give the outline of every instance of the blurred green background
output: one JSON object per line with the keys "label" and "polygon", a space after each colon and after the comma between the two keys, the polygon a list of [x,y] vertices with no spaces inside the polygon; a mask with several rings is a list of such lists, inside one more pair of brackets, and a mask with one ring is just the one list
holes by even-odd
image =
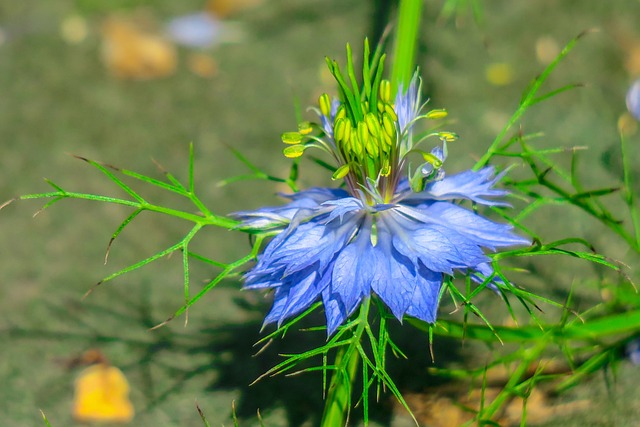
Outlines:
{"label": "blurred green background", "polygon": [[[312,105],[321,91],[330,90],[323,57],[343,58],[345,41],[360,48],[363,36],[378,33],[382,1],[345,0],[269,0],[234,12],[225,22],[242,35],[234,42],[201,52],[178,48],[175,71],[156,79],[123,79],[112,74],[101,58],[107,16],[139,16],[160,26],[171,18],[203,9],[203,1],[85,0],[0,0],[0,200],[49,190],[42,176],[69,190],[120,195],[104,176],[68,154],[76,154],[161,178],[154,160],[181,179],[187,178],[188,146],[193,141],[196,154],[196,187],[205,203],[218,214],[279,203],[272,184],[257,182],[218,187],[220,179],[247,172],[226,146],[231,146],[271,173],[285,175],[289,164],[280,153],[279,133],[296,127],[296,105]],[[161,330],[147,331],[179,308],[183,298],[180,257],[169,258],[100,287],[84,301],[80,297],[103,276],[177,242],[188,225],[155,215],[143,215],[113,245],[108,266],[103,265],[104,250],[115,228],[130,212],[125,208],[66,200],[32,219],[41,202],[16,202],[0,212],[0,425],[41,426],[41,408],[54,426],[74,426],[70,412],[75,371],[67,369],[66,362],[90,348],[98,348],[128,376],[137,413],[133,426],[193,426],[202,424],[193,404],[197,400],[212,425],[229,424],[233,399],[244,425],[255,425],[258,408],[269,426],[317,425],[322,405],[321,380],[316,376],[268,379],[250,387],[249,383],[278,361],[279,344],[258,357],[251,357],[268,302],[258,294],[239,292],[235,283],[226,283],[202,299],[191,311],[187,328],[180,318]],[[451,145],[447,171],[458,171],[473,164],[514,111],[524,89],[561,47],[584,29],[600,29],[582,40],[547,82],[547,89],[578,82],[586,85],[533,108],[523,120],[524,132],[545,131],[539,146],[585,146],[580,168],[586,187],[619,186],[621,173],[616,122],[625,111],[625,91],[640,72],[640,1],[483,1],[483,20],[475,22],[468,8],[447,20],[438,17],[444,2],[426,0],[422,37],[418,58],[432,106],[447,108],[461,140]],[[591,409],[573,414],[556,414],[546,425],[563,425],[632,426],[640,416],[637,368],[623,362],[618,381],[608,391],[602,378],[593,378],[560,400],[589,399]],[[547,238],[578,236],[589,239],[599,251],[630,264],[633,278],[636,262],[619,239],[577,211],[547,209],[528,224]],[[523,284],[560,300],[572,284],[583,290],[583,309],[599,299],[593,271],[582,262],[537,264],[537,275]],[[411,360],[398,369],[399,389],[420,394],[428,361],[428,344],[405,332]],[[214,230],[196,240],[197,250],[214,259],[231,262],[250,248],[244,237]],[[378,425],[406,425],[407,417],[386,396],[373,417]],[[325,173],[308,162],[303,164],[301,182],[305,185],[321,185]],[[194,54],[211,59],[212,75],[197,75],[188,64]],[[156,190],[142,192],[157,204],[184,205]],[[80,18],[87,30],[85,37],[69,36],[69,18]],[[195,264],[193,289],[215,272]],[[481,363],[456,343],[453,357]],[[609,198],[613,210],[621,206],[616,197]],[[447,365],[447,351],[436,362]]]}

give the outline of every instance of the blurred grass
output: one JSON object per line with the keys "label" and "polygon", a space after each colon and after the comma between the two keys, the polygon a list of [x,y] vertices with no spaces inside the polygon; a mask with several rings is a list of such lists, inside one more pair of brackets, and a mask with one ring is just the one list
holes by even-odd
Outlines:
{"label": "blurred grass", "polygon": [[[359,47],[363,34],[371,33],[372,2],[273,0],[235,17],[249,31],[246,43],[217,47],[213,53],[220,72],[212,79],[201,79],[186,68],[182,50],[176,75],[157,81],[119,81],[108,74],[99,60],[99,26],[106,13],[145,6],[162,20],[200,8],[202,1],[74,1],[0,0],[0,26],[6,39],[0,46],[0,136],[3,149],[0,159],[0,200],[45,190],[43,175],[68,188],[110,194],[114,188],[91,168],[66,154],[74,153],[159,177],[152,157],[177,176],[185,179],[190,141],[196,148],[196,187],[207,204],[219,213],[277,203],[272,186],[261,183],[217,188],[218,180],[245,171],[224,146],[229,144],[272,173],[282,173],[289,163],[280,155],[279,133],[295,126],[294,102],[311,105],[324,85],[320,77],[325,55],[342,58],[345,41]],[[128,213],[125,209],[74,202],[60,204],[32,219],[38,204],[22,202],[10,206],[1,212],[0,268],[4,275],[0,284],[0,417],[2,425],[31,426],[41,422],[41,408],[53,426],[69,426],[73,373],[66,370],[63,362],[91,347],[99,347],[127,375],[132,384],[137,426],[172,426],[199,425],[196,398],[211,424],[230,424],[231,399],[239,399],[238,414],[250,426],[259,408],[268,426],[313,424],[321,410],[320,380],[311,377],[270,380],[249,389],[248,384],[275,361],[277,348],[262,357],[251,358],[265,304],[258,295],[238,292],[231,284],[210,294],[191,310],[189,327],[183,328],[181,319],[155,333],[146,330],[165,319],[183,301],[179,259],[170,259],[106,285],[81,302],[82,294],[105,275],[178,239],[184,225],[160,217],[144,216],[115,242],[108,267],[101,264],[110,234]],[[525,86],[544,66],[536,60],[535,47],[541,37],[551,38],[559,47],[584,29],[598,27],[601,31],[584,39],[549,81],[549,89],[578,81],[587,85],[534,108],[523,120],[525,132],[545,131],[539,146],[578,145],[589,147],[581,162],[582,178],[591,186],[620,185],[616,121],[624,109],[624,93],[635,75],[624,67],[632,46],[640,45],[640,3],[634,1],[596,2],[508,2],[484,2],[486,20],[479,27],[467,14],[452,22],[434,25],[442,2],[428,1],[419,59],[433,107],[446,107],[456,122],[451,127],[463,138],[451,146],[447,171],[466,169],[477,159],[515,108]],[[637,370],[625,365],[622,380],[609,393],[598,378],[569,394],[593,399],[596,413],[573,416],[562,425],[632,425],[638,414]],[[551,261],[530,266],[537,275],[518,277],[518,283],[561,300],[573,283],[579,290],[581,309],[599,299],[595,271],[581,264]],[[621,241],[581,214],[549,207],[541,224],[526,224],[555,238],[577,235],[592,240],[598,250],[637,266]],[[248,243],[226,231],[200,237],[199,249],[215,259],[230,260],[247,251]],[[59,35],[60,22],[72,13],[84,15],[90,24],[89,37],[79,45],[68,45]],[[411,367],[399,368],[406,389],[420,389],[416,372],[429,366],[425,343],[413,343]],[[493,86],[485,79],[485,68],[494,63],[508,63],[514,80],[505,86]],[[304,168],[301,182],[315,184],[322,171]],[[377,417],[381,425],[392,424],[390,410],[384,405]],[[197,266],[193,277],[208,278],[213,272]],[[168,202],[163,194],[150,192],[154,202]]]}

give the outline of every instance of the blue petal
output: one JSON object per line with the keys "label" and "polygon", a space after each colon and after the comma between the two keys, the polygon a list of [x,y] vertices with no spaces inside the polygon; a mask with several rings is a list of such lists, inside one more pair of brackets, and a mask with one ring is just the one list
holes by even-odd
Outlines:
{"label": "blue petal", "polygon": [[430,270],[452,275],[454,269],[466,268],[489,260],[484,254],[479,246],[453,229],[434,224],[427,224],[415,221],[402,217],[398,212],[393,215],[386,215],[383,221],[393,235],[393,246],[401,254],[407,257],[416,265],[418,259]]}
{"label": "blue petal", "polygon": [[333,208],[328,216],[326,221],[327,223],[332,221],[339,216],[341,223],[345,214],[357,212],[364,210],[364,206],[362,202],[355,198],[351,197],[347,197],[342,199],[330,200],[323,203],[323,206]]}
{"label": "blue petal", "polygon": [[318,289],[317,273],[313,270],[307,277],[300,281],[295,279],[288,282],[291,283],[286,298],[286,303],[282,309],[281,316],[278,323],[278,327],[287,318],[298,314],[306,309],[314,302],[315,302],[321,293],[322,289]]}
{"label": "blue petal", "polygon": [[282,318],[283,309],[286,304],[286,296],[287,290],[283,290],[282,288],[277,288],[274,293],[274,301],[271,309],[269,313],[265,317],[263,323],[263,327],[269,324],[277,322]]}
{"label": "blue petal", "polygon": [[346,311],[338,295],[330,293],[329,287],[325,289],[322,293],[323,304],[327,323],[327,335],[330,336],[335,332],[337,328],[345,322],[348,316]]}
{"label": "blue petal", "polygon": [[457,174],[444,177],[442,180],[430,182],[422,193],[411,193],[404,201],[406,203],[413,203],[428,200],[447,200],[466,199],[471,200],[477,203],[492,206],[508,206],[508,203],[487,199],[489,197],[503,197],[510,193],[505,190],[491,188],[502,178],[503,174],[494,177],[495,172],[494,167],[490,166],[477,171],[468,170]]}
{"label": "blue petal", "polygon": [[418,73],[414,74],[406,91],[404,89],[401,84],[396,95],[394,109],[398,118],[398,122],[400,133],[405,133],[411,125],[418,115],[421,108],[420,101],[420,95],[419,78]]}
{"label": "blue petal", "polygon": [[333,265],[332,279],[330,288],[332,294],[337,294],[343,304],[348,316],[352,313],[364,297],[369,295],[371,291],[371,282],[373,278],[373,271],[372,260],[360,255],[370,250],[370,232],[366,226],[361,229],[360,233],[353,242],[346,246],[338,255]]}
{"label": "blue petal", "polygon": [[293,219],[295,215],[303,211],[311,215],[314,208],[329,200],[346,198],[348,194],[345,190],[341,189],[317,188],[313,188],[289,195],[279,194],[281,196],[290,199],[291,202],[283,206],[265,207],[252,211],[242,211],[233,213],[230,215],[243,221],[241,227],[245,228],[262,229],[286,225]]}
{"label": "blue petal", "polygon": [[414,292],[416,283],[414,266],[411,260],[394,250],[391,243],[391,237],[388,232],[379,228],[378,237],[378,244],[373,250],[371,255],[375,269],[374,278],[371,284],[372,289],[387,306],[398,320],[401,321],[409,305]]}
{"label": "blue petal", "polygon": [[321,204],[328,200],[337,199],[341,199],[349,196],[349,194],[346,190],[339,188],[334,188],[314,187],[309,189],[298,191],[300,192],[285,195],[280,193],[280,195],[296,202],[307,204],[306,200],[311,200],[317,205]]}
{"label": "blue petal", "polygon": [[397,210],[408,216],[421,222],[438,224],[451,229],[467,237],[474,244],[494,250],[499,247],[518,245],[529,245],[531,241],[512,232],[513,227],[509,224],[502,224],[491,221],[469,210],[448,202],[434,202],[434,203],[417,207],[398,206]]}
{"label": "blue petal", "polygon": [[430,323],[434,323],[436,319],[439,294],[442,283],[442,275],[429,270],[422,265],[418,270],[416,277],[416,282],[415,290],[408,308],[406,314]]}
{"label": "blue petal", "polygon": [[258,263],[250,272],[245,275],[244,280],[245,280],[244,289],[254,289],[273,288],[281,286],[283,284],[281,280],[282,274],[282,268],[264,268],[262,264]]}
{"label": "blue petal", "polygon": [[636,120],[640,120],[640,79],[637,79],[632,85],[629,89],[626,96],[626,101],[627,109]]}
{"label": "blue petal", "polygon": [[313,264],[317,264],[318,270],[323,271],[336,254],[342,250],[359,225],[359,219],[355,217],[343,224],[335,223],[323,224],[320,219],[298,226],[280,242],[276,242],[273,248],[269,244],[264,253],[269,257],[269,263],[285,266],[284,274],[288,275],[300,270],[304,269]]}

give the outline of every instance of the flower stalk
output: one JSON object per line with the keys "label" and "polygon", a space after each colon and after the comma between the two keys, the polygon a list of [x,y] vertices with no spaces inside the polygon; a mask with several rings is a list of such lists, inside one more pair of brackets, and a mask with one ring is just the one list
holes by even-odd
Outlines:
{"label": "flower stalk", "polygon": [[403,0],[399,1],[398,20],[395,42],[395,54],[391,76],[393,95],[399,86],[407,87],[415,67],[415,53],[418,39],[423,0]]}
{"label": "flower stalk", "polygon": [[[368,318],[370,303],[370,299],[368,299],[360,306],[359,323],[353,338],[353,343],[345,347],[341,347],[336,355],[334,365],[336,368],[332,376],[326,400],[321,426],[325,427],[344,426],[348,424],[349,413],[353,388],[357,375],[361,360],[360,354],[357,348],[360,343]],[[346,369],[340,369],[344,365]],[[349,358],[346,362],[344,358]]]}

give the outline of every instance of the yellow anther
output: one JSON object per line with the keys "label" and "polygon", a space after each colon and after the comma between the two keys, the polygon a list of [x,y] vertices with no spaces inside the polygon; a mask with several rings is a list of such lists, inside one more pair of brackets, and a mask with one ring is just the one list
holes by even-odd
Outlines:
{"label": "yellow anther", "polygon": [[365,147],[367,146],[370,138],[369,131],[367,125],[363,122],[358,122],[357,129],[357,134],[358,138],[362,143]]}
{"label": "yellow anther", "polygon": [[366,151],[374,158],[377,158],[379,155],[379,150],[377,142],[378,141],[370,137],[365,144]]}
{"label": "yellow anther", "polygon": [[287,144],[297,144],[301,142],[302,138],[302,134],[298,132],[286,132],[281,135],[281,137],[282,141]]}
{"label": "yellow anther", "polygon": [[335,120],[334,133],[334,139],[338,142],[344,141],[345,139],[344,130],[347,119],[343,118],[342,118]]}
{"label": "yellow anther", "polygon": [[426,118],[431,119],[439,119],[444,118],[448,116],[448,112],[444,109],[435,109],[430,111],[426,114]]}
{"label": "yellow anther", "polygon": [[345,118],[346,116],[346,110],[344,106],[345,105],[341,105],[336,113],[336,115],[334,119],[334,124],[338,119],[342,118]]}
{"label": "yellow anther", "polygon": [[319,102],[320,109],[323,115],[327,117],[330,117],[331,111],[331,101],[328,94],[324,93],[319,97],[318,103]]}
{"label": "yellow anther", "polygon": [[342,140],[348,142],[350,139],[352,131],[352,128],[351,121],[347,119],[345,119],[345,123],[343,132],[343,136]]}
{"label": "yellow anther", "polygon": [[296,144],[298,145],[292,145],[287,147],[283,150],[283,154],[288,158],[295,158],[300,157],[303,153],[305,149],[305,146],[301,144]]}
{"label": "yellow anther", "polygon": [[365,115],[365,121],[371,135],[377,138],[380,136],[380,127],[377,115],[373,113],[369,113]]}
{"label": "yellow anther", "polygon": [[451,142],[456,140],[458,139],[458,135],[453,132],[446,131],[442,131],[438,133],[438,136],[443,140],[447,142]]}
{"label": "yellow anther", "polygon": [[380,82],[379,93],[380,91],[380,99],[385,103],[389,103],[391,98],[391,85],[390,81],[385,79]]}
{"label": "yellow anther", "polygon": [[303,135],[307,135],[313,131],[313,127],[312,127],[310,122],[306,121],[305,121],[298,124],[298,132]]}
{"label": "yellow anther", "polygon": [[379,147],[383,152],[388,154],[391,150],[391,144],[389,144],[385,138],[386,134],[382,134],[380,138],[377,139],[377,143]]}
{"label": "yellow anther", "polygon": [[379,100],[378,99],[377,105],[377,109],[379,113],[383,113],[385,110],[385,103]]}
{"label": "yellow anther", "polygon": [[349,172],[350,168],[349,164],[344,164],[337,169],[332,176],[332,180],[336,180],[344,178]]}
{"label": "yellow anther", "polygon": [[357,137],[357,132],[352,132],[351,134],[350,143],[351,149],[358,157],[362,157],[362,156],[364,152],[364,147],[361,140]]}
{"label": "yellow anther", "polygon": [[394,136],[395,134],[395,125],[390,116],[388,113],[384,112],[382,115],[382,122],[385,133],[389,136]]}
{"label": "yellow anther", "polygon": [[389,135],[386,133],[384,133],[382,139],[389,147],[393,146],[396,140],[396,137],[395,132],[393,135]]}
{"label": "yellow anther", "polygon": [[385,111],[390,117],[392,121],[397,122],[398,120],[397,114],[396,113],[392,105],[390,104],[386,104],[385,107]]}

